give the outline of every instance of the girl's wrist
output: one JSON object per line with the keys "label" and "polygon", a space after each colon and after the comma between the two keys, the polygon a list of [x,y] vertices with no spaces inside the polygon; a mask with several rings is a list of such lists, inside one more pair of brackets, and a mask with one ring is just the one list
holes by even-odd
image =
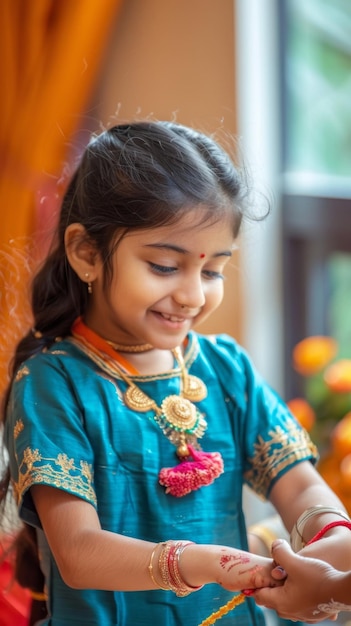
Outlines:
{"label": "girl's wrist", "polygon": [[203,544],[190,544],[183,553],[179,565],[181,574],[188,585],[195,586],[203,585],[217,582],[216,577],[216,572],[218,560],[218,548],[214,546]]}
{"label": "girl's wrist", "polygon": [[189,549],[196,545],[192,541],[178,540],[169,540],[158,544],[154,547],[151,553],[148,568],[149,575],[155,587],[167,591],[173,591],[177,596],[182,597],[198,590],[208,581],[202,579],[198,582],[195,580],[196,576],[192,571],[197,565],[197,559],[195,553],[184,565],[184,558]]}

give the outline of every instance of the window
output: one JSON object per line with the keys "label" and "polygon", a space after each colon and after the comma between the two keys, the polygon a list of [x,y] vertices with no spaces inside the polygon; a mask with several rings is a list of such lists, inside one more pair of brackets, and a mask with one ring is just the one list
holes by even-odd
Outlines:
{"label": "window", "polygon": [[310,334],[332,334],[339,342],[347,356],[351,357],[351,325],[350,320],[351,278],[351,81],[351,3],[347,0],[283,0],[279,3],[281,40],[282,132],[283,188],[282,207],[284,286],[285,385],[287,398],[300,392],[301,381],[291,370],[291,353],[295,343]]}

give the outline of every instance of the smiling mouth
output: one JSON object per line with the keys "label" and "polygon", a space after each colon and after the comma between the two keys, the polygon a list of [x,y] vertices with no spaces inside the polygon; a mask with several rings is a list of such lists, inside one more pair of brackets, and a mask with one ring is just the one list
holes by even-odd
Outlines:
{"label": "smiling mouth", "polygon": [[173,315],[169,315],[165,313],[159,313],[160,316],[164,319],[171,322],[175,322],[179,323],[184,322],[186,318]]}

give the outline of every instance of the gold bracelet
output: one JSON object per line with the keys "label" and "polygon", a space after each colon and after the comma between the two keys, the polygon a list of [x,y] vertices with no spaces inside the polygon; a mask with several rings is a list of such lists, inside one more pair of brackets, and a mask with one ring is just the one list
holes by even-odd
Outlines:
{"label": "gold bracelet", "polygon": [[161,544],[162,548],[160,553],[158,562],[160,575],[163,583],[168,590],[173,590],[171,582],[169,573],[168,560],[169,553],[174,542],[173,540],[169,540]]}
{"label": "gold bracelet", "polygon": [[33,600],[38,601],[47,601],[48,599],[48,597],[46,593],[42,592],[37,592],[30,590],[30,596]]}
{"label": "gold bracelet", "polygon": [[267,527],[259,524],[254,524],[248,528],[248,534],[252,534],[261,540],[267,550],[269,555],[271,554],[271,546],[273,542],[277,537],[273,531]]}
{"label": "gold bracelet", "polygon": [[179,560],[182,553],[186,546],[193,543],[189,541],[183,541],[169,540],[162,544],[162,549],[159,556],[159,570],[162,581],[167,590],[171,590],[179,597],[183,597],[202,588],[203,585],[196,587],[192,587],[186,584],[181,575],[179,569]]}
{"label": "gold bracelet", "polygon": [[155,580],[153,573],[153,560],[156,550],[160,544],[157,544],[154,548],[151,554],[150,561],[148,567],[149,574],[152,581],[154,583],[157,588],[167,591],[169,590],[169,588],[163,587]]}

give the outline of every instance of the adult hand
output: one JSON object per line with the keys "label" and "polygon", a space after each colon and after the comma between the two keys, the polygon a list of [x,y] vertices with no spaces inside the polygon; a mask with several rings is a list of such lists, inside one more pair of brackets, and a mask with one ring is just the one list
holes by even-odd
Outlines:
{"label": "adult hand", "polygon": [[283,540],[276,540],[272,545],[272,556],[278,567],[271,574],[281,580],[281,568],[285,569],[287,576],[284,585],[280,587],[260,589],[253,593],[253,597],[258,604],[274,610],[283,618],[310,623],[320,622],[326,619],[335,620],[338,614],[338,610],[344,610],[344,608],[333,601],[333,589],[338,581],[340,573],[331,566],[318,559],[305,557],[294,553],[287,542]]}

